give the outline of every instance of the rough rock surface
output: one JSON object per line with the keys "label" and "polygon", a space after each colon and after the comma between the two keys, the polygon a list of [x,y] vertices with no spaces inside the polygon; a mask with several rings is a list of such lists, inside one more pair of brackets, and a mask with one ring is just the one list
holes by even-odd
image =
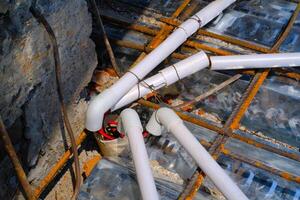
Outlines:
{"label": "rough rock surface", "polygon": [[[5,0],[0,2],[0,97],[0,113],[7,127],[11,127],[17,119],[22,118],[24,128],[23,141],[15,141],[16,147],[21,146],[25,139],[29,143],[26,154],[22,152],[21,154],[25,159],[26,164],[32,167],[29,176],[35,185],[42,178],[64,150],[67,136],[63,128],[59,108],[58,98],[55,85],[54,62],[51,44],[48,35],[43,26],[36,21],[29,11],[31,0],[21,0],[11,1]],[[79,133],[83,129],[84,115],[86,105],[82,93],[91,79],[92,74],[97,64],[97,60],[94,43],[89,39],[92,29],[92,19],[85,0],[74,0],[70,1],[58,0],[39,0],[37,4],[38,9],[43,13],[54,30],[58,42],[62,68],[62,75],[65,99],[67,99],[71,122],[75,133]],[[5,183],[10,181],[13,187],[16,180],[7,180],[9,177],[0,180],[0,185],[6,184],[4,189],[0,191],[0,197],[6,197],[10,186]],[[0,157],[1,178],[4,171],[2,166],[7,165],[7,159]]]}

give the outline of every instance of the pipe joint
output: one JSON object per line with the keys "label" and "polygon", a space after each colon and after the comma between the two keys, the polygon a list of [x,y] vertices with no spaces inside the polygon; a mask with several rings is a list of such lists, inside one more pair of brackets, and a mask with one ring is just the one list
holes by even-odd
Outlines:
{"label": "pipe joint", "polygon": [[143,200],[159,200],[159,195],[156,188],[155,183],[150,165],[149,160],[146,149],[143,136],[142,134],[143,128],[138,115],[135,110],[131,109],[126,109],[121,112],[120,116],[122,124],[123,129],[124,129],[129,141],[129,145],[131,150],[133,161],[136,171],[137,178],[142,197]]}
{"label": "pipe joint", "polygon": [[139,130],[139,132],[143,132],[143,127],[140,121],[138,114],[132,109],[128,108],[124,110],[120,113],[121,120],[119,120],[119,124],[121,121],[120,127],[118,123],[118,129],[123,131],[127,134],[133,128]]}
{"label": "pipe joint", "polygon": [[173,127],[179,124],[182,124],[183,122],[175,113],[172,109],[164,107],[163,107],[153,113],[147,125],[146,126],[146,130],[151,134],[156,136],[160,136],[162,133],[162,126],[164,125],[168,132],[170,132]]}
{"label": "pipe joint", "polygon": [[167,128],[169,132],[173,134],[173,135],[177,140],[190,155],[195,161],[202,170],[212,181],[216,186],[224,195],[227,199],[232,200],[249,200],[234,182],[226,173],[207,151],[199,142],[195,136],[190,132],[183,122],[179,117],[172,109],[166,108],[161,108],[152,115],[146,127],[149,132],[153,134],[153,131],[157,131],[154,129],[158,127],[161,129],[162,125]]}
{"label": "pipe joint", "polygon": [[110,98],[113,98],[114,94],[114,92],[106,90],[105,90],[97,96],[91,101],[86,113],[86,128],[90,131],[98,131],[102,126],[104,114],[110,109]]}

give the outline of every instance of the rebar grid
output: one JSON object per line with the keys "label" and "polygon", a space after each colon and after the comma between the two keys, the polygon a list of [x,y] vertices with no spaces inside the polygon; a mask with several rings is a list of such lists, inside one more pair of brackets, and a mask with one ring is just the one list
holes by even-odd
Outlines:
{"label": "rebar grid", "polygon": [[[125,29],[132,30],[142,33],[146,34],[153,37],[157,35],[159,31],[155,29],[148,27],[144,25],[139,25],[138,23],[127,21],[124,19],[115,18],[102,13],[101,17],[102,16],[105,21],[118,26]],[[203,32],[207,33],[202,35],[209,35],[209,37],[214,38],[238,46],[243,47],[254,50],[260,53],[271,53],[271,49],[252,43],[247,42],[228,36],[224,36],[231,39],[223,40],[218,36],[223,36],[212,32],[200,29],[196,36],[201,36]],[[190,54],[193,51],[188,51],[188,49],[204,50],[210,53],[218,55],[234,55],[235,53],[230,51],[217,48],[188,39],[182,46],[182,50],[183,49],[187,50]],[[144,45],[135,42],[123,40],[116,40],[111,38],[113,41],[118,46],[135,49],[141,51],[150,52],[152,49]],[[294,72],[284,69],[275,68],[271,70],[277,75],[283,76],[294,79],[300,80],[300,77],[299,73]],[[251,75],[255,75],[256,71],[247,69],[249,70],[240,70],[239,73]],[[183,59],[186,58],[186,55],[179,53],[173,53],[172,57],[179,59]],[[149,20],[151,25],[155,25],[150,22],[157,20],[170,26],[169,24],[164,22],[166,18],[157,19],[153,18],[147,17]],[[174,19],[167,18],[168,20],[166,21],[174,21]],[[235,41],[233,44],[231,41]],[[178,26],[174,26],[175,28]]]}
{"label": "rebar grid", "polygon": [[[230,136],[231,137],[251,145],[295,160],[300,162],[300,156],[297,154],[289,153],[278,148],[258,142],[254,140],[234,133],[233,130],[239,127],[239,123],[248,107],[269,73],[270,69],[266,69],[258,72],[254,70],[242,70],[242,73],[254,75],[254,76],[239,106],[238,105],[226,124],[223,128],[219,128],[198,119],[196,119],[182,113],[178,112],[179,116],[185,120],[214,131],[220,134],[219,136],[211,147],[211,154],[217,159],[220,154],[224,154],[230,150],[225,150],[224,145]],[[163,28],[159,30],[152,29],[146,26],[142,26],[136,23],[133,23],[103,15],[106,20],[119,26],[130,30],[134,30],[154,37],[148,46],[126,41],[114,40],[115,44],[124,47],[136,49],[143,52],[134,63],[136,63],[161,42],[158,38],[165,37],[165,29],[171,30],[170,25],[175,28],[181,23],[173,16],[170,18],[162,18],[158,20],[163,23]],[[288,34],[299,12],[299,3],[285,30],[274,46],[274,47],[270,49],[265,47],[247,42],[227,36],[220,35],[201,29],[196,33],[218,39],[222,41],[253,50],[263,53],[279,52],[277,50],[280,45]],[[247,158],[243,158],[243,161],[256,167],[265,170],[282,177],[287,180],[298,182],[300,178],[287,172],[268,167],[259,161],[251,160]],[[219,55],[231,55],[235,53],[229,51],[223,50],[193,41],[189,39],[182,45],[191,48],[204,50]],[[201,173],[193,177],[191,181],[193,183],[187,194],[180,197],[180,199],[192,199],[196,194],[198,190],[201,186],[205,175]],[[292,78],[299,80],[299,74],[282,69],[278,70],[274,69],[277,74]],[[160,106],[143,100],[139,100],[139,103],[147,107],[158,109]],[[186,58],[186,55],[178,53],[173,53],[171,56],[178,59],[182,59]],[[237,159],[237,156],[230,156]],[[182,10],[182,5],[178,7]],[[227,155],[233,155],[231,152]],[[156,20],[157,19],[153,19],[149,21]],[[157,45],[153,45],[154,42]]]}
{"label": "rebar grid", "polygon": [[[246,93],[245,98],[232,114],[223,128],[217,127],[199,119],[190,116],[181,112],[176,113],[184,120],[216,132],[221,136],[212,144],[208,143],[205,141],[199,141],[207,148],[215,149],[215,155],[222,154],[227,155],[232,158],[244,162],[282,177],[287,180],[300,183],[300,177],[287,172],[272,168],[260,162],[238,155],[238,156],[224,147],[226,140],[225,138],[229,137],[237,139],[243,142],[268,151],[275,153],[300,162],[300,156],[297,154],[289,153],[278,148],[258,142],[250,138],[244,137],[233,132],[233,130],[239,127],[239,123],[248,107],[270,71],[268,69],[261,72],[256,73],[250,84]],[[141,59],[149,52],[159,45],[171,32],[181,22],[177,19],[191,1],[192,0],[185,0],[177,9],[173,14],[171,18],[161,18],[160,21],[164,24],[159,31],[140,25],[127,23],[118,19],[104,17],[110,21],[128,29],[138,31],[155,37],[151,41],[147,46],[125,41],[114,41],[116,45],[136,49],[142,52],[135,62],[136,63]],[[217,34],[201,29],[196,33],[198,34],[218,39],[225,42],[264,53],[276,52],[278,48],[288,34],[300,10],[300,3],[299,3],[285,30],[272,50],[259,45],[252,44],[232,37]],[[36,188],[34,194],[38,197],[71,157],[71,152],[69,149],[54,166],[40,183],[39,187]],[[234,53],[228,51],[222,50],[189,40],[183,45],[192,48],[205,50],[220,55],[230,55]],[[194,181],[193,187],[185,199],[192,199],[195,195],[200,187],[205,177],[202,172]],[[290,72],[280,69],[276,69],[274,70],[277,74],[300,80],[300,76],[298,73]],[[158,109],[159,105],[141,99],[138,102],[142,105],[154,109]],[[76,141],[78,145],[83,142],[86,137],[86,133],[81,133]],[[187,55],[177,53],[173,53],[171,56],[177,59],[183,59],[187,57]],[[243,73],[254,75],[255,70],[244,70]]]}
{"label": "rebar grid", "polygon": [[[272,173],[282,177],[288,180],[293,181],[300,183],[300,177],[291,174],[287,172],[283,172],[274,168],[268,167],[262,163],[257,161],[251,161],[248,158],[240,156],[235,156],[229,151],[224,151],[224,145],[229,139],[232,135],[233,131],[239,128],[240,122],[246,111],[262,85],[267,77],[271,69],[264,69],[257,72],[250,83],[240,103],[236,107],[225,123],[223,130],[227,133],[227,134],[218,136],[213,145],[211,145],[215,148],[210,148],[212,155],[216,161],[223,152],[229,152],[225,155],[228,155],[235,159],[239,158],[239,160],[245,162],[254,166],[268,171]],[[288,35],[291,30],[300,10],[300,4],[299,2],[293,14],[284,30],[276,42],[269,51],[271,53],[277,52],[280,46],[284,41]],[[193,186],[193,190],[191,190],[187,196],[188,199],[193,199],[203,182],[205,174],[196,172],[195,176],[197,176],[197,184]],[[200,179],[202,182],[201,184]]]}
{"label": "rebar grid", "polygon": [[[219,135],[212,145],[210,147],[210,152],[216,160],[222,154],[227,155],[232,158],[249,164],[258,168],[262,169],[279,176],[287,180],[300,183],[300,177],[278,169],[272,168],[258,161],[255,161],[248,158],[236,155],[223,147],[229,138],[234,138],[234,134],[233,131],[239,128],[240,122],[246,111],[270,72],[270,69],[264,69],[257,72],[248,86],[247,90],[244,95],[241,102],[237,106],[230,116],[222,129],[223,134]],[[300,4],[299,2],[285,29],[277,41],[271,49],[266,48],[236,39],[229,37],[211,33],[207,31],[199,30],[198,33],[204,35],[237,45],[254,50],[264,53],[271,53],[278,52],[278,49],[289,33],[297,17],[300,10]],[[205,177],[205,174],[201,172],[196,172],[192,178],[191,183],[187,185],[186,191],[183,192],[179,199],[193,199],[197,193],[203,182]],[[187,40],[184,44],[190,47],[198,48],[212,52],[221,55],[228,55],[233,54],[230,52],[220,52],[219,49],[214,48],[204,45],[204,46],[192,41]],[[125,26],[125,28],[135,29],[135,30],[152,34],[155,31],[149,31],[145,28],[140,27],[136,23],[135,26]],[[261,144],[257,145],[254,141],[256,147],[262,147],[267,150],[274,149],[274,153],[284,154],[288,153],[281,150]],[[177,22],[172,15],[172,18],[167,19],[162,17],[161,21],[166,23],[175,27],[181,23],[179,22],[175,24],[165,22]],[[150,104],[140,99],[139,103],[145,106]],[[159,36],[164,32],[162,28],[156,35],[154,39]],[[239,135],[238,139],[243,139],[240,141],[247,141],[247,139]],[[295,154],[292,156],[287,156],[291,158],[296,155],[296,160],[299,161],[299,156]],[[147,47],[139,49],[147,50]],[[253,145],[251,141],[246,143]],[[148,45],[150,48],[154,46]],[[174,53],[172,56],[175,57]]]}
{"label": "rebar grid", "polygon": [[[232,137],[240,140],[244,142],[255,146],[264,149],[284,156],[295,160],[300,161],[300,159],[299,155],[295,154],[286,153],[286,152],[276,148],[258,142],[249,138],[246,138],[237,134],[232,133]],[[137,24],[129,25],[129,23],[125,21],[118,21],[117,19],[109,18],[109,20],[121,26],[129,29],[134,30],[151,35],[159,34],[158,33],[159,31],[143,26]],[[147,53],[151,51],[153,48],[152,49],[150,45],[147,46],[138,44],[133,42],[127,41],[114,40],[115,44],[119,46],[136,49],[140,51],[143,51]],[[173,53],[171,56],[177,59],[183,59],[187,57],[188,56],[183,54],[177,53]],[[219,129],[215,127],[213,128],[206,123],[205,122],[205,126],[210,128],[220,134],[225,134],[225,130],[219,130]],[[199,43],[195,42],[190,45],[190,46],[195,48],[204,49],[199,46]],[[298,78],[299,74],[297,73],[293,73],[294,78]],[[261,79],[255,78],[252,80],[256,80],[256,79],[260,82],[262,82],[262,76]],[[244,111],[245,110],[247,109],[247,105],[243,106]],[[249,74],[249,70],[243,70],[246,71],[248,75]],[[255,86],[254,88],[257,90],[260,88]],[[233,53],[227,52],[227,56],[228,55]],[[107,15],[103,17],[107,18]],[[264,76],[266,76],[266,73],[264,73]],[[221,55],[226,55],[224,54],[218,54]],[[253,92],[251,94],[253,97]],[[250,44],[254,46],[256,45]],[[250,103],[250,101],[247,102]]]}

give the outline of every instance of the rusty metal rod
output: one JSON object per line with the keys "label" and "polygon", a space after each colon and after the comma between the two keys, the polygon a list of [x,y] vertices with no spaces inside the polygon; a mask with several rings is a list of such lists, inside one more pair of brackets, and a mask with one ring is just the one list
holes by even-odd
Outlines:
{"label": "rusty metal rod", "polygon": [[300,3],[298,3],[296,8],[287,25],[284,30],[281,34],[276,42],[273,46],[270,51],[272,52],[272,53],[277,51],[280,47],[281,45],[285,40],[289,34],[291,30],[292,29],[295,22],[296,21],[300,11]]}
{"label": "rusty metal rod", "polygon": [[[48,173],[39,183],[39,185],[35,188],[34,193],[36,197],[39,197],[49,184],[55,177],[58,173],[66,164],[71,157],[72,155],[72,151],[70,147],[62,156],[54,166],[50,169]],[[86,139],[87,135],[83,130],[76,139],[76,144],[78,148],[82,142]]]}
{"label": "rusty metal rod", "polygon": [[225,149],[224,146],[221,150],[221,153],[230,157],[235,160],[239,160],[240,161],[248,164],[253,166],[271,173],[281,177],[285,179],[286,180],[298,183],[300,183],[300,176],[295,175],[285,171],[274,168],[271,167],[263,163],[258,161],[252,160],[242,155],[234,153],[227,149]]}
{"label": "rusty metal rod", "polygon": [[[233,134],[233,130],[239,127],[240,121],[257,93],[259,89],[268,75],[271,69],[264,69],[262,72],[261,70],[257,73],[256,73],[248,87],[245,94],[243,95],[242,100],[237,106],[226,122],[223,129],[227,135],[218,136],[214,143],[215,149],[213,149],[213,155],[216,159],[220,156],[222,147],[228,140]],[[278,40],[270,50],[271,53],[276,52],[291,30],[300,10],[299,2],[298,5],[287,26],[285,30],[281,35]],[[188,196],[192,197],[192,198],[196,195],[195,191],[196,191],[200,188],[201,184],[197,183],[200,182],[196,180],[198,189],[191,191]],[[204,174],[199,174],[197,180],[204,180]]]}
{"label": "rusty metal rod", "polygon": [[184,0],[182,3],[176,10],[172,15],[171,17],[174,18],[178,17],[188,5],[191,1],[192,0]]}
{"label": "rusty metal rod", "polygon": [[99,10],[95,1],[96,0],[90,0],[91,5],[94,11],[95,17],[96,15],[96,21],[98,28],[99,26],[101,30],[103,35],[103,40],[111,62],[112,66],[116,73],[120,78],[121,74],[121,71],[117,64],[114,54],[114,53],[111,46],[106,32],[101,18]]}
{"label": "rusty metal rod", "polygon": [[[120,27],[127,28],[125,29],[133,30],[146,34],[153,36],[155,36],[158,32],[158,30],[152,29],[145,26],[143,26],[136,24],[128,24],[130,23],[123,20],[119,20],[108,16],[102,15],[105,19],[110,21],[115,24],[116,24]],[[188,40],[186,44],[183,45],[187,46],[192,47],[192,48],[205,50],[214,53],[218,55],[234,55],[234,53],[225,50],[221,50],[207,45],[201,44],[197,42]],[[296,72],[292,72],[287,70],[288,69],[273,69],[274,73],[278,75],[286,77],[297,80],[300,80],[300,74]],[[254,70],[239,70],[239,73],[251,75],[255,75],[256,71]],[[131,48],[136,48],[136,45],[141,45],[133,42],[129,42],[132,44],[124,47]],[[139,47],[138,51],[139,50],[141,51],[150,52],[151,48],[145,51],[145,47]],[[116,44],[120,46],[124,45],[121,43]],[[181,47],[186,49],[187,51],[187,48],[183,47]],[[263,50],[259,52],[264,52]]]}
{"label": "rusty metal rod", "polygon": [[[111,21],[119,26],[127,29],[132,30],[138,31],[152,36],[160,35],[159,30],[152,29],[148,27],[139,25],[137,24],[133,24],[133,25],[126,21],[113,18],[110,16],[102,15],[104,19],[106,19],[109,21]],[[190,39],[188,39],[183,45],[191,47],[199,50],[199,49],[208,51],[220,55],[235,55],[232,52],[209,46],[209,45],[202,44],[194,41]],[[176,27],[170,27],[172,26],[165,25],[165,27],[168,27],[169,29],[173,29]]]}
{"label": "rusty metal rod", "polygon": [[[278,148],[265,144],[256,141],[256,140],[239,135],[233,132],[232,134],[232,138],[236,139],[243,142],[257,147],[277,154],[291,159],[300,162],[300,155],[295,153],[290,153]],[[200,119],[196,118],[193,117],[180,111],[176,111],[176,112],[182,119],[186,121],[205,128],[215,132],[219,134],[220,135],[225,135],[227,134],[225,130],[221,127],[216,126],[209,123]],[[138,99],[138,103],[146,107],[156,110],[160,108],[160,105],[147,101],[143,99]]]}
{"label": "rusty metal rod", "polygon": [[209,90],[202,94],[194,98],[193,100],[189,101],[183,103],[173,107],[173,109],[177,109],[182,110],[186,107],[190,106],[198,102],[199,102],[215,93],[223,89],[243,76],[239,74],[236,74],[225,81]]}
{"label": "rusty metal rod", "polygon": [[14,167],[16,174],[24,192],[27,199],[32,200],[36,199],[36,197],[35,197],[30,184],[28,181],[27,177],[19,159],[17,155],[13,145],[7,132],[4,124],[1,117],[0,118],[0,136],[4,146],[6,152]]}
{"label": "rusty metal rod", "polygon": [[[222,35],[208,31],[202,28],[197,31],[198,34],[221,40],[232,44],[246,48],[264,53],[269,53],[270,51],[270,49],[260,45],[255,44],[245,41],[237,39],[233,37]],[[159,18],[160,21],[176,27],[180,24],[181,21],[176,19],[166,18]]]}

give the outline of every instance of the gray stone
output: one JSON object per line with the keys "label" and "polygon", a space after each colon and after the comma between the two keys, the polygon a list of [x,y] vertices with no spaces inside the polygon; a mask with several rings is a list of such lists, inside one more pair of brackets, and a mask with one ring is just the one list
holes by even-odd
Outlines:
{"label": "gray stone", "polygon": [[[34,180],[34,184],[38,184],[39,179],[43,177],[49,169],[57,160],[60,155],[65,151],[67,135],[64,130],[60,112],[55,80],[53,52],[49,37],[43,26],[36,21],[29,11],[31,0],[17,0],[12,3],[6,3],[5,9],[0,10],[0,78],[1,82],[0,87],[0,112],[6,126],[9,127],[21,116],[24,120],[25,129],[24,136],[29,142],[26,161],[29,166],[36,166],[29,172],[30,179]],[[39,0],[37,7],[44,14],[54,31],[58,42],[62,68],[63,89],[63,93],[67,101],[68,110],[71,123],[75,133],[78,134],[84,127],[84,115],[86,108],[86,103],[84,99],[80,99],[80,94],[91,79],[92,74],[97,64],[95,45],[89,37],[92,30],[92,20],[85,0],[75,0],[69,1],[59,0],[53,1]],[[4,193],[0,191],[0,198]]]}

